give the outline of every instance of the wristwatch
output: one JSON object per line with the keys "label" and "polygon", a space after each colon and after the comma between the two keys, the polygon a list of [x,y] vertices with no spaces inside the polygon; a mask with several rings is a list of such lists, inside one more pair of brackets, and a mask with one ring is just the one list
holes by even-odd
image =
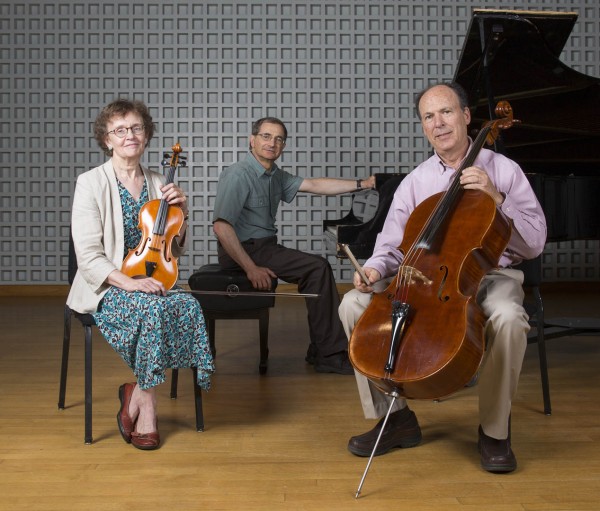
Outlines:
{"label": "wristwatch", "polygon": [[362,181],[361,179],[357,179],[356,182],[356,189],[358,190],[362,190],[362,184],[361,186]]}

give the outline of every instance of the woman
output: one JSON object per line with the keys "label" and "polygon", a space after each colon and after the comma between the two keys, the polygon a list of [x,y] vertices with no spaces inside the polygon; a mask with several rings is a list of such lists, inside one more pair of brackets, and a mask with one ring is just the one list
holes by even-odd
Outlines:
{"label": "woman", "polygon": [[[118,99],[105,107],[95,121],[94,134],[99,146],[111,158],[102,165],[79,176],[75,190],[72,214],[72,234],[79,267],[67,300],[69,307],[81,313],[92,313],[102,334],[133,371],[138,383],[125,383],[119,388],[120,409],[117,415],[119,429],[125,441],[140,449],[151,450],[160,446],[156,412],[156,386],[164,382],[166,368],[196,367],[199,386],[207,390],[210,385],[210,375],[214,369],[203,316],[198,302],[189,294],[169,294],[161,282],[153,278],[131,278],[120,271],[123,260],[130,250],[138,246],[141,236],[138,220],[140,208],[149,200],[164,198],[171,206],[181,208],[186,219],[188,214],[187,198],[182,190],[173,183],[165,185],[165,176],[142,167],[139,162],[154,133],[154,126],[147,108],[142,102]],[[186,249],[186,225],[185,221],[179,236],[173,239],[172,252],[178,258]]]}

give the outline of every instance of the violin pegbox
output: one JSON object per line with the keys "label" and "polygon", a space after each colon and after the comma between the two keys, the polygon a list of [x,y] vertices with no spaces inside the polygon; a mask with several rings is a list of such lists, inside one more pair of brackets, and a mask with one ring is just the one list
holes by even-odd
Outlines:
{"label": "violin pegbox", "polygon": [[168,166],[172,168],[181,167],[187,167],[187,157],[180,155],[182,149],[178,141],[172,148],[172,153],[164,152],[163,155],[163,159],[160,164],[164,167]]}

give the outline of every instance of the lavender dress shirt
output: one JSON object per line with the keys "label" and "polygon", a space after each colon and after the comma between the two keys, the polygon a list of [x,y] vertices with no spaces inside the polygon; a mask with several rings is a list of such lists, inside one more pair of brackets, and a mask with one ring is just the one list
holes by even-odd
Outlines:
{"label": "lavender dress shirt", "polygon": [[[499,267],[505,267],[516,264],[525,259],[536,258],[543,250],[547,233],[544,213],[524,173],[516,163],[502,155],[487,149],[482,149],[473,165],[486,171],[499,192],[505,194],[505,200],[499,208],[512,223],[512,234],[507,247],[499,262]],[[395,275],[402,260],[402,253],[398,250],[404,235],[404,228],[411,213],[422,201],[435,194],[447,189],[455,173],[455,169],[445,166],[436,153],[405,177],[396,191],[383,228],[377,238],[373,255],[364,263],[364,267],[369,267],[378,271],[383,278]]]}

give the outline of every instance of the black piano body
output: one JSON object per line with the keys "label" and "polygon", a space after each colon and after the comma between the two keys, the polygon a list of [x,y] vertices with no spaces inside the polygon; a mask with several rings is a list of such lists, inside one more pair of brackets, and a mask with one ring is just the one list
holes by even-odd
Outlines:
{"label": "black piano body", "polygon": [[[546,215],[548,227],[548,242],[600,239],[600,101],[600,79],[577,72],[561,62],[559,57],[577,19],[577,13],[474,9],[454,78],[469,94],[472,117],[471,127],[476,129],[491,118],[498,100],[510,101],[515,116],[521,123],[501,133],[494,148],[519,163],[529,179]],[[386,184],[385,174],[381,174],[379,205],[374,217],[365,223],[351,213],[342,219],[323,221],[327,249],[342,258],[346,256],[339,248],[340,243],[348,244],[357,259],[366,259],[370,256],[392,200],[393,193],[404,175],[397,175]]]}
{"label": "black piano body", "polygon": [[354,195],[352,199],[352,206],[349,212],[341,219],[323,221],[324,239],[327,250],[334,253],[340,258],[347,257],[340,247],[341,244],[346,244],[357,259],[366,259],[372,255],[377,234],[381,231],[396,189],[406,174],[376,173],[375,177],[376,183],[375,192],[370,191],[360,192]]}
{"label": "black piano body", "polygon": [[479,127],[492,116],[496,103],[501,100],[509,100],[515,116],[521,123],[502,133],[495,149],[516,161],[526,173],[545,212],[548,226],[548,242],[589,239],[600,240],[600,115],[600,80],[575,71],[560,61],[559,57],[577,19],[577,13],[475,9],[473,13],[454,78],[469,94],[472,117],[471,127]]}

